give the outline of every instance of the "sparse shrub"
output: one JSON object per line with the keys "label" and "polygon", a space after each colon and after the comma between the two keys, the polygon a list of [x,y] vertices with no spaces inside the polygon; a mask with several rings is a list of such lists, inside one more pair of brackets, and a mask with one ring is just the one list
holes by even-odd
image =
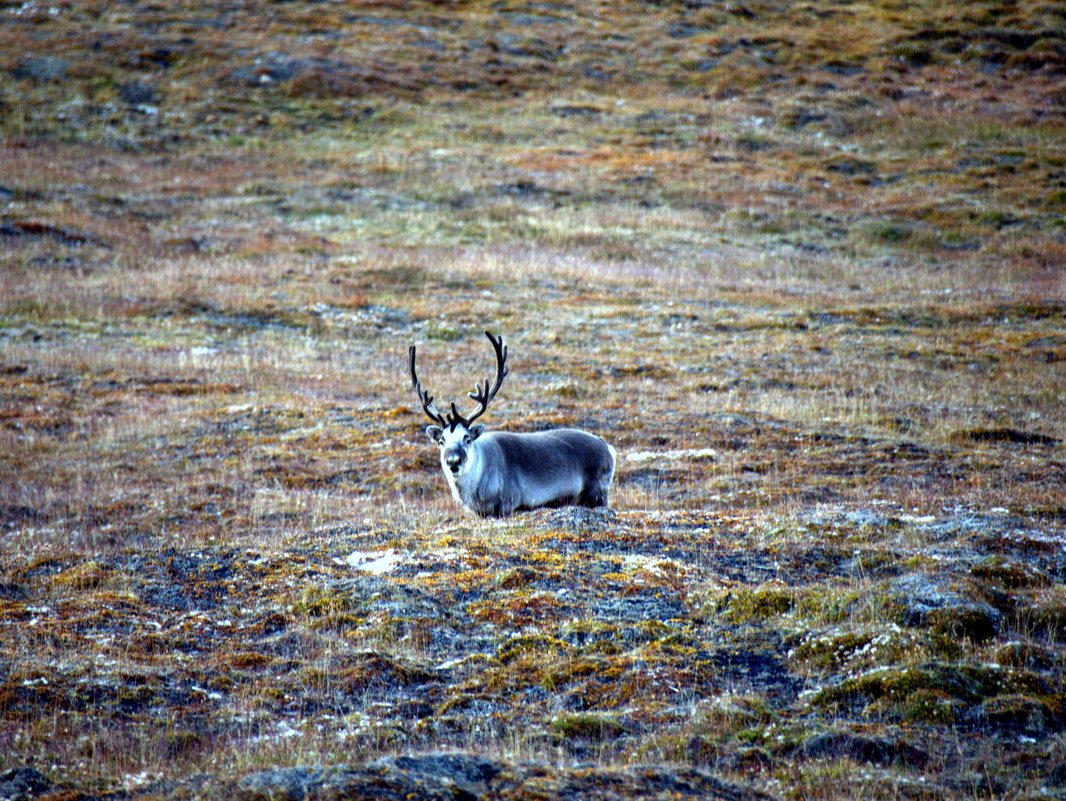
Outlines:
{"label": "sparse shrub", "polygon": [[355,613],[359,605],[351,594],[331,585],[313,584],[306,587],[293,605],[292,613],[307,618],[314,628],[329,629],[355,625],[363,619]]}
{"label": "sparse shrub", "polygon": [[909,225],[898,222],[886,221],[868,224],[865,229],[866,235],[876,243],[887,245],[897,245],[907,242],[913,235],[914,231]]}
{"label": "sparse shrub", "polygon": [[948,697],[968,702],[973,702],[997,693],[1002,685],[1000,672],[974,666],[959,666],[943,664],[932,664],[919,667],[877,668],[860,675],[846,678],[837,685],[820,690],[812,699],[813,705],[830,707],[859,701],[881,701],[897,707],[906,703],[918,691],[936,692]]}
{"label": "sparse shrub", "polygon": [[1059,643],[1066,641],[1066,594],[1060,592],[1052,594],[1036,601],[1029,611],[1025,613],[1026,617],[1039,632]]}
{"label": "sparse shrub", "polygon": [[797,661],[810,663],[822,669],[837,669],[851,662],[857,653],[867,649],[873,638],[873,634],[857,631],[848,631],[835,634],[808,634],[794,651],[792,655]]}
{"label": "sparse shrub", "polygon": [[166,732],[163,741],[163,752],[162,757],[167,760],[188,759],[204,744],[204,737],[200,732],[184,729],[176,729]]}
{"label": "sparse shrub", "polygon": [[239,670],[259,669],[268,666],[274,661],[272,656],[260,653],[248,651],[243,651],[227,656],[224,660],[229,666]]}
{"label": "sparse shrub", "polygon": [[991,209],[980,213],[977,217],[978,224],[998,230],[1009,226],[1018,224],[1018,218],[1009,212],[1001,209]]}
{"label": "sparse shrub", "polygon": [[694,732],[720,738],[727,736],[733,732],[752,727],[771,723],[778,717],[764,696],[756,694],[739,695],[735,694],[723,694],[708,702],[701,704],[694,714],[693,719],[690,725]]}
{"label": "sparse shrub", "polygon": [[900,715],[902,720],[908,722],[927,723],[941,725],[952,725],[965,706],[948,694],[938,690],[926,688],[921,688],[916,690],[907,697],[901,706]]}
{"label": "sparse shrub", "polygon": [[616,716],[598,712],[565,713],[552,718],[549,724],[550,729],[557,741],[565,743],[572,743],[576,741],[585,741],[595,743],[610,742],[626,732],[627,728]]}
{"label": "sparse shrub", "polygon": [[507,640],[497,653],[496,656],[502,664],[507,664],[524,655],[531,654],[545,658],[556,656],[565,656],[570,654],[574,651],[566,642],[553,637],[542,635],[522,635]]}
{"label": "sparse shrub", "polygon": [[796,611],[803,619],[815,622],[830,624],[837,624],[850,619],[862,602],[868,599],[869,594],[859,589],[845,589],[827,588],[822,592],[802,592],[797,599]]}
{"label": "sparse shrub", "polygon": [[75,565],[57,574],[53,580],[54,584],[59,587],[63,587],[75,590],[86,590],[99,588],[109,581],[113,571],[93,560],[89,560]]}
{"label": "sparse shrub", "polygon": [[339,668],[328,678],[334,685],[349,693],[357,693],[369,688],[381,690],[388,690],[400,686],[425,683],[434,678],[432,674],[415,664],[370,651],[359,654],[355,664]]}
{"label": "sparse shrub", "polygon": [[497,577],[496,582],[500,588],[510,590],[521,589],[527,587],[537,578],[538,574],[530,568],[524,567],[515,567]]}
{"label": "sparse shrub", "polygon": [[[558,635],[560,640],[584,653],[618,654],[624,651],[632,641],[633,629],[627,626],[623,627],[611,622],[595,620],[578,620],[569,622],[559,628]],[[654,621],[645,621],[643,625],[650,625]]]}
{"label": "sparse shrub", "polygon": [[768,619],[789,613],[795,606],[800,593],[792,588],[768,585],[751,589],[739,588],[729,592],[717,600],[715,606],[723,618],[736,623],[764,621]]}

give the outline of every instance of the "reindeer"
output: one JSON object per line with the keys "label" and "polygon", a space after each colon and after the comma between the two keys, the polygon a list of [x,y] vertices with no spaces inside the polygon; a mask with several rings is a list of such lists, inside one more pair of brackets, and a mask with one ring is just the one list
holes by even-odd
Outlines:
{"label": "reindeer", "polygon": [[426,414],[434,423],[425,429],[427,435],[439,448],[441,465],[456,502],[478,516],[504,517],[519,511],[570,505],[607,508],[609,491],[615,468],[615,450],[596,435],[576,429],[560,429],[534,433],[485,432],[484,425],[474,423],[487,409],[510,371],[506,364],[507,350],[502,338],[485,331],[496,355],[496,375],[494,383],[478,383],[469,395],[479,406],[470,417],[462,417],[453,401],[450,413],[442,414],[433,403],[433,397],[423,390],[416,372],[416,345],[410,345],[409,366],[412,385]]}

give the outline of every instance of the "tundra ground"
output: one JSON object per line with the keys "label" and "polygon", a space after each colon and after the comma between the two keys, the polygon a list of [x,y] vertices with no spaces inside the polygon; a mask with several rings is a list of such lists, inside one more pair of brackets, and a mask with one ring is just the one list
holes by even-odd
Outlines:
{"label": "tundra ground", "polygon": [[[1066,11],[1052,3],[755,3],[176,4],[0,3],[0,796],[330,797],[415,792],[427,797],[686,797],[822,799],[1044,799],[1066,794],[1066,290]],[[463,516],[452,502],[405,374],[407,345],[419,342],[421,380],[439,399],[460,399],[493,368],[484,328],[506,336],[512,372],[483,422],[503,430],[585,427],[613,444],[620,457],[610,513],[554,509],[491,522]]]}

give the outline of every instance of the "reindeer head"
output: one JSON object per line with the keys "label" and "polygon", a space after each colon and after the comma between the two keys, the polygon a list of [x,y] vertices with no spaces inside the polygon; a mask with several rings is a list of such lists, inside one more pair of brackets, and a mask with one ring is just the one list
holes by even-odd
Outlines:
{"label": "reindeer head", "polygon": [[435,424],[425,427],[426,434],[440,449],[442,467],[453,476],[458,476],[465,468],[469,468],[474,453],[473,444],[486,428],[473,422],[486,411],[510,370],[506,367],[507,349],[501,337],[495,337],[486,330],[485,335],[493,345],[497,363],[495,380],[492,386],[487,378],[483,384],[475,383],[475,391],[468,395],[478,403],[478,407],[470,417],[465,417],[459,413],[456,404],[452,401],[450,413],[443,414],[435,407],[432,396],[423,390],[416,373],[416,348],[413,344],[409,350],[409,366],[412,383],[424,411]]}

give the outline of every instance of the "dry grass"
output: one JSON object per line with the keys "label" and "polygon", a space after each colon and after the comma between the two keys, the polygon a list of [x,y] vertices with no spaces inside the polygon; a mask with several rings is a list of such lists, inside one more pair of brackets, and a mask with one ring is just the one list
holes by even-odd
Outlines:
{"label": "dry grass", "polygon": [[[408,751],[470,750],[517,763],[692,766],[790,798],[1055,798],[1065,774],[1063,694],[1066,365],[1063,13],[1052,4],[808,5],[748,4],[424,4],[222,6],[77,3],[0,5],[0,647],[0,768],[29,764],[72,792],[194,793],[181,778],[204,771],[220,784],[271,765],[331,764]],[[464,519],[452,505],[403,376],[408,343],[421,342],[426,380],[439,397],[461,398],[486,367],[482,329],[506,334],[514,370],[488,422],[514,431],[573,424],[601,433],[620,453],[612,516],[541,512],[498,523]],[[397,561],[380,577],[358,567],[378,557]]]}

